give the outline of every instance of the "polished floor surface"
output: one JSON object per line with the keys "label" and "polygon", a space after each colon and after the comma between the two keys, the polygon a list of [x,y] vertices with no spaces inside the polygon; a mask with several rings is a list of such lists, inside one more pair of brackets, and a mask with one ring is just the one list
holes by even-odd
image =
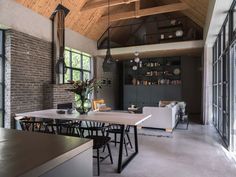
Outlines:
{"label": "polished floor surface", "polygon": [[[114,144],[111,144],[112,148],[112,152],[115,163],[111,165],[108,159],[103,162],[101,166],[101,177],[236,177],[236,162],[227,155],[221,143],[222,143],[214,127],[191,123],[188,130],[175,130],[171,137],[161,136],[153,136],[139,135],[139,153],[127,167],[120,174],[114,173],[117,166],[117,159],[118,147],[114,147]],[[96,164],[94,160],[94,173],[96,176]]]}

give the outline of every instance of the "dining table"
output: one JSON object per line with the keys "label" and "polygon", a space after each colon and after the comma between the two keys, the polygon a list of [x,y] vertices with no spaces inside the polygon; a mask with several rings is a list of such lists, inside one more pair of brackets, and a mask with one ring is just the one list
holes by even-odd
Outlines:
{"label": "dining table", "polygon": [[[139,152],[138,143],[138,139],[137,126],[141,123],[147,119],[151,117],[151,115],[147,114],[141,114],[143,113],[138,114],[123,112],[116,111],[104,112],[98,112],[92,111],[87,114],[82,114],[82,115],[75,111],[73,113],[69,113],[65,110],[65,114],[60,114],[58,113],[58,109],[48,109],[46,110],[42,110],[30,112],[20,113],[16,114],[16,119],[18,120],[26,117],[41,118],[46,119],[61,120],[82,121],[89,121],[105,123],[110,124],[115,124],[120,125],[121,131],[121,133],[119,143],[119,149],[118,162],[117,173],[121,173],[123,169],[127,166],[138,153]],[[133,127],[134,135],[134,152],[130,155],[124,160],[123,159],[123,146],[126,126],[130,126]]]}

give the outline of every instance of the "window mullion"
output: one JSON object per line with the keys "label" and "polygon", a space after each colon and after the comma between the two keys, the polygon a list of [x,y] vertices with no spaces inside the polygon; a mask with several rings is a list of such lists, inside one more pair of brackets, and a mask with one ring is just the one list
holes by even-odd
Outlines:
{"label": "window mullion", "polygon": [[82,82],[84,78],[83,77],[83,68],[84,70],[83,65],[83,56],[81,52],[81,78]]}
{"label": "window mullion", "polygon": [[[69,59],[70,63],[70,67],[72,67],[72,51],[70,49],[70,54]],[[70,69],[70,80],[73,80],[73,71],[74,70]]]}

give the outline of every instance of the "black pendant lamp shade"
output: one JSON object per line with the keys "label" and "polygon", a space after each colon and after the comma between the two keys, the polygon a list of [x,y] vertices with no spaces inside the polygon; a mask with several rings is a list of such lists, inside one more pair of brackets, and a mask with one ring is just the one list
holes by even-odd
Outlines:
{"label": "black pendant lamp shade", "polygon": [[108,0],[108,33],[107,46],[107,50],[106,55],[104,59],[103,66],[103,71],[106,72],[112,72],[114,68],[116,63],[114,59],[113,59],[111,55],[110,44],[110,0]]}
{"label": "black pendant lamp shade", "polygon": [[103,64],[103,71],[106,72],[112,72],[115,66],[115,61],[113,59],[111,55],[110,48],[108,48],[106,54]]}

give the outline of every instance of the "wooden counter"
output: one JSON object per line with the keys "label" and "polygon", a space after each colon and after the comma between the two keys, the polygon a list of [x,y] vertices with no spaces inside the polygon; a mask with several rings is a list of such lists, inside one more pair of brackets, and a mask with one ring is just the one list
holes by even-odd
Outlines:
{"label": "wooden counter", "polygon": [[55,176],[59,177],[68,176],[72,177],[75,176],[87,177],[92,176],[92,146],[93,144],[91,140],[81,138],[64,136],[47,134],[21,131],[10,129],[6,129],[0,128],[0,177],[17,177],[15,176],[29,177],[40,176],[45,177],[49,176],[51,177]]}

